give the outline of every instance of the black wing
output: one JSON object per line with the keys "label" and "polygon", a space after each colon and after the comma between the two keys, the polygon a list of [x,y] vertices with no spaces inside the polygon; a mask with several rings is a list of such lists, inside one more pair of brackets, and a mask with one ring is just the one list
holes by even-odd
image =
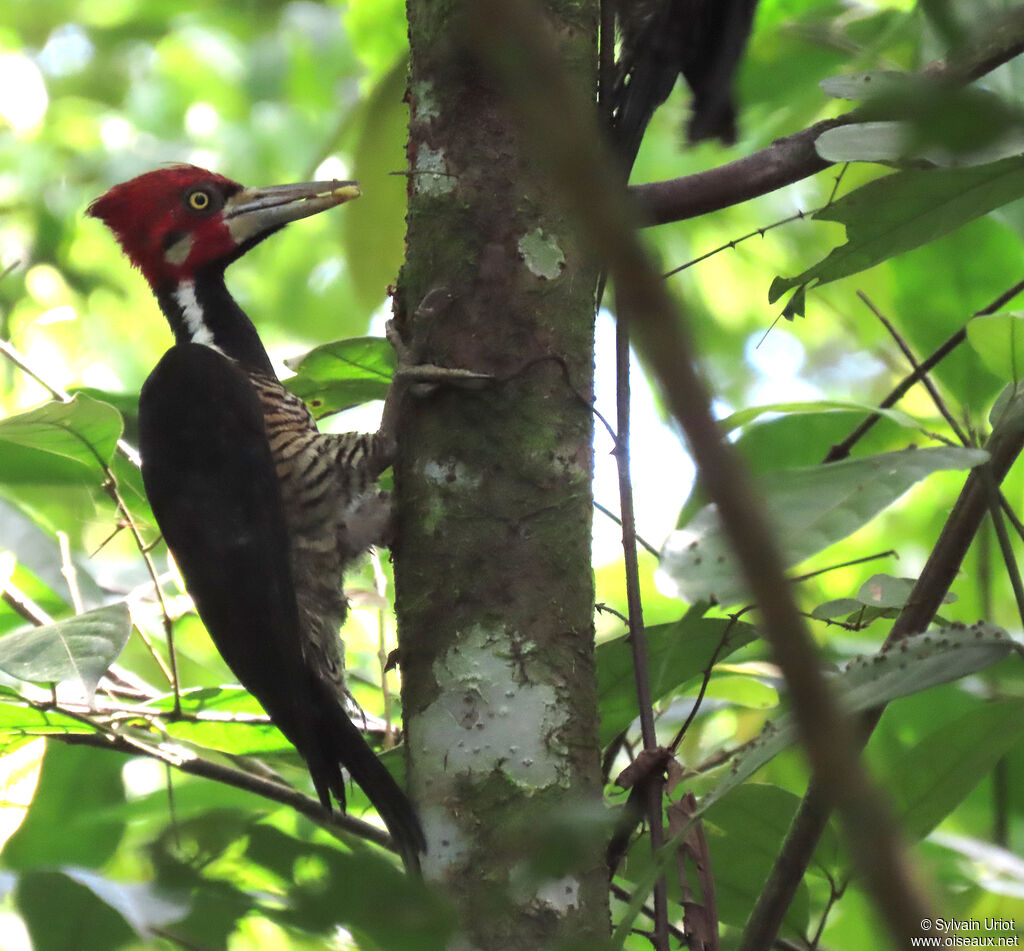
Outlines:
{"label": "black wing", "polygon": [[225,662],[306,760],[322,803],[329,809],[332,790],[343,806],[345,790],[338,762],[345,765],[379,811],[408,862],[424,849],[422,832],[409,801],[344,712],[340,702],[307,667],[302,653],[298,612],[289,559],[288,535],[277,477],[265,433],[263,415],[256,393],[242,372],[218,352],[203,345],[183,344],[169,349],[145,383],[140,398],[139,417],[143,480],[152,509],[199,613]]}

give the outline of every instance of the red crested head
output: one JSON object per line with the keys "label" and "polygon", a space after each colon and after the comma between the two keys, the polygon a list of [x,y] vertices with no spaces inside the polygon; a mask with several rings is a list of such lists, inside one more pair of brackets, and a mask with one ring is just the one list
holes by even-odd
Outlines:
{"label": "red crested head", "polygon": [[103,221],[112,230],[132,264],[139,268],[154,290],[193,279],[203,270],[220,271],[264,238],[292,220],[305,217],[358,196],[359,191],[355,182],[316,182],[248,189],[222,175],[191,165],[175,165],[146,173],[112,188],[91,204],[86,213]]}

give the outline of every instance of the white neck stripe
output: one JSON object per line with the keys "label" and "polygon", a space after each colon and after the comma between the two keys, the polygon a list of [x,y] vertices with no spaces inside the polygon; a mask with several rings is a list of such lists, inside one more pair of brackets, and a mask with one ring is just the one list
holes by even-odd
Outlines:
{"label": "white neck stripe", "polygon": [[194,343],[215,347],[213,334],[205,321],[203,310],[197,299],[195,292],[195,285],[193,281],[183,281],[178,284],[174,291],[174,297],[181,311],[182,318],[191,340]]}

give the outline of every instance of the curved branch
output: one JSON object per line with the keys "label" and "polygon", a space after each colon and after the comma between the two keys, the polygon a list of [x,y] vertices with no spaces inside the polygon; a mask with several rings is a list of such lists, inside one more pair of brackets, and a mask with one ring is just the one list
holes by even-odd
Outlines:
{"label": "curved branch", "polygon": [[328,830],[357,836],[395,852],[391,839],[384,831],[369,823],[349,815],[326,810],[314,799],[285,784],[236,768],[194,756],[189,758],[167,754],[147,744],[133,741],[124,734],[99,733],[52,735],[53,738],[72,745],[82,745],[134,755],[143,755],[167,764],[188,774],[210,779],[260,796],[266,799],[292,808]]}
{"label": "curved branch", "polygon": [[[772,144],[750,155],[716,168],[671,180],[634,185],[628,189],[638,205],[642,226],[649,226],[687,219],[725,208],[776,190],[817,173],[833,164],[818,155],[815,149],[816,139],[827,130],[860,121],[860,110],[855,109],[841,117],[821,121],[795,134],[775,140]],[[921,74],[959,85],[973,81],[1024,52],[1024,5],[1013,9],[964,47],[953,60],[937,60],[922,69]]]}

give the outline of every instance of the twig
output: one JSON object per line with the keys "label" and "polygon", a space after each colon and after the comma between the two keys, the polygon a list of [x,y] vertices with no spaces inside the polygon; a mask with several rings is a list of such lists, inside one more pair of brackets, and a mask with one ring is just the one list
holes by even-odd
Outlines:
{"label": "twig", "polygon": [[129,510],[118,489],[115,475],[109,465],[94,451],[94,455],[105,475],[104,489],[114,503],[122,519],[128,528],[150,576],[161,612],[170,662],[170,670],[142,628],[136,624],[136,629],[147,648],[171,686],[175,697],[175,714],[180,713],[180,690],[174,645],[173,626],[156,569],[151,556]]}
{"label": "twig", "polygon": [[[632,897],[627,889],[613,881],[610,885],[610,890],[613,896],[625,903],[629,903]],[[687,939],[685,934],[677,927],[669,923],[668,928],[670,936],[676,939],[683,946],[687,946]],[[654,910],[645,904],[641,906],[640,912],[649,919],[654,920]]]}
{"label": "twig", "polygon": [[[395,739],[392,727],[393,703],[387,680],[388,676],[388,654],[386,642],[386,625],[384,608],[377,607],[378,631],[378,655],[385,726],[384,746],[387,750],[394,746]],[[369,553],[374,579],[375,592],[382,603],[387,595],[387,581],[377,549],[371,548]]]}
{"label": "twig", "polygon": [[[654,722],[646,634],[644,627],[629,458],[630,420],[630,388],[629,371],[630,349],[628,322],[620,310],[616,324],[616,429],[618,436],[614,453],[617,464],[629,634],[643,745],[645,752],[653,753],[658,746]],[[664,844],[664,829],[662,817],[663,777],[651,776],[644,786],[652,852],[656,854]],[[657,951],[668,951],[668,912],[666,883],[664,876],[659,876],[654,887],[655,924],[652,942]]]}
{"label": "twig", "polygon": [[73,609],[76,615],[84,614],[84,607],[78,584],[77,572],[71,556],[68,535],[59,529],[56,533],[61,557],[61,570],[68,587]]}
{"label": "twig", "polygon": [[317,800],[281,783],[229,766],[200,758],[191,754],[186,756],[170,752],[122,733],[54,734],[54,738],[71,745],[82,745],[134,755],[143,755],[165,763],[185,773],[217,781],[292,808],[326,829],[357,836],[394,851],[390,838],[384,831],[373,825],[346,814],[326,810]]}
{"label": "twig", "polygon": [[[30,365],[27,360],[9,341],[0,340],[0,352],[12,363],[47,390],[53,398],[65,403],[71,402],[73,398],[68,392],[50,382],[37,370]],[[119,452],[137,469],[141,464],[139,455],[136,449],[123,439],[118,439],[116,445]]]}
{"label": "twig", "polygon": [[1014,595],[1019,617],[1024,625],[1024,586],[1013,548],[1000,507],[1000,494],[991,476],[988,465],[981,467],[987,476],[985,482],[988,494],[989,512],[1008,578]]}
{"label": "twig", "polygon": [[817,569],[811,571],[797,576],[794,576],[789,579],[791,583],[799,583],[820,575],[844,568],[853,566],[875,560],[888,557],[898,557],[898,553],[893,549],[886,551],[854,559]]}
{"label": "twig", "polygon": [[2,595],[3,600],[17,613],[24,619],[37,626],[41,626],[54,623],[53,618],[38,605],[26,594],[12,582],[8,580],[3,586]]}
{"label": "twig", "polygon": [[799,211],[787,217],[774,222],[728,242],[665,272],[663,276],[667,278],[673,276],[726,250],[735,249],[737,245],[753,237],[759,236],[764,237],[769,231],[797,220],[802,220],[806,217],[815,215],[826,206],[822,206],[809,212]]}
{"label": "twig", "polygon": [[[880,404],[880,409],[887,409],[896,404],[911,388],[955,349],[966,340],[966,325],[955,332],[910,374],[901,381]],[[883,416],[879,413],[873,413],[855,428],[846,439],[832,446],[822,461],[828,463],[846,458],[854,446]],[[984,316],[994,313],[1019,294],[1024,291],[1024,279],[1005,291],[987,305],[974,313],[972,317]]]}
{"label": "twig", "polygon": [[732,615],[704,671],[700,688],[686,719],[676,734],[669,748],[675,754],[698,712],[703,701],[716,662],[721,651],[727,642],[733,628],[743,614],[750,611],[753,607],[747,607]]}
{"label": "twig", "polygon": [[[595,500],[593,500],[593,507],[621,527],[623,522],[616,514]],[[634,536],[636,541],[649,553],[656,557],[660,557],[660,551],[635,532],[634,528]]]}
{"label": "twig", "polygon": [[[888,332],[907,360],[914,372],[920,372],[920,366],[909,346],[886,316],[871,300],[863,290],[858,289],[856,293],[859,299],[865,304]],[[926,373],[921,373],[920,380],[928,392],[934,404],[962,445],[969,446],[969,440],[949,410],[934,384]]]}

